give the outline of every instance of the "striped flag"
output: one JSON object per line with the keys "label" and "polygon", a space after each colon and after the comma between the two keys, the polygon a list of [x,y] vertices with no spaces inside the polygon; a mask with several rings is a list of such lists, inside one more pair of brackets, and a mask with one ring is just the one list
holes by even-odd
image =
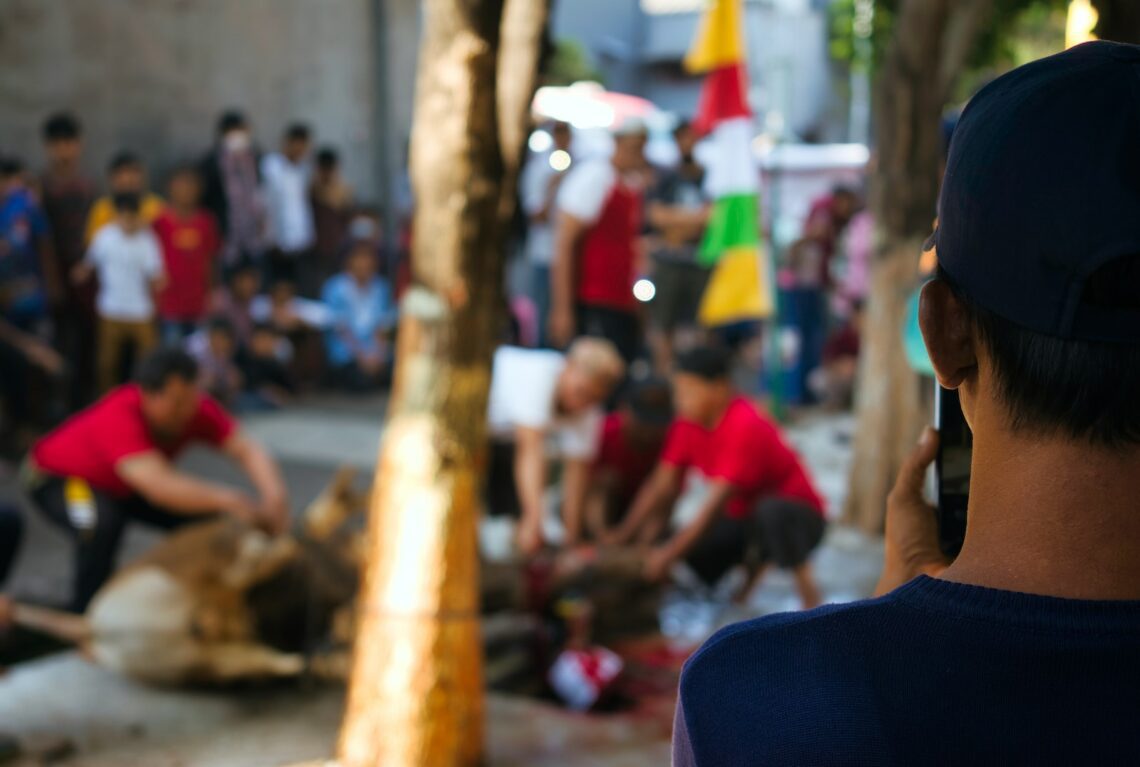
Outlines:
{"label": "striped flag", "polygon": [[699,253],[700,263],[714,268],[700,308],[700,320],[706,327],[771,317],[775,308],[771,268],[763,248],[759,224],[759,187],[757,170],[752,158],[752,114],[747,102],[746,60],[741,20],[742,0],[709,0],[684,65],[691,72],[706,73],[694,126],[700,134],[711,134],[713,149],[707,172],[707,188],[715,203]]}

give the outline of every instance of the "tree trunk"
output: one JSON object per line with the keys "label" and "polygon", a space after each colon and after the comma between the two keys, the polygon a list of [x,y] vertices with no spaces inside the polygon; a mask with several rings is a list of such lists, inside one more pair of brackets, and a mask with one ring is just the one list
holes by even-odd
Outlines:
{"label": "tree trunk", "polygon": [[1093,0],[1092,4],[1096,9],[1099,17],[1094,33],[1101,39],[1134,44],[1140,43],[1140,4],[1135,0]]}
{"label": "tree trunk", "polygon": [[[410,161],[417,202],[412,260],[413,284],[402,306],[395,377],[370,512],[367,561],[359,604],[359,626],[345,718],[338,749],[343,767],[479,765],[483,751],[483,692],[476,529],[479,506],[479,457],[485,447],[485,414],[490,378],[490,361],[501,318],[505,195],[512,198],[517,159],[524,131],[514,128],[500,138],[502,126],[521,126],[534,85],[536,52],[510,51],[511,69],[499,70],[500,34],[512,47],[537,42],[547,12],[544,0],[426,0]],[[509,86],[496,88],[496,71]],[[499,116],[497,106],[513,112]]]}
{"label": "tree trunk", "polygon": [[919,378],[908,367],[901,340],[908,298],[916,287],[917,265],[922,241],[929,235],[935,215],[941,172],[942,112],[993,5],[993,0],[903,0],[898,8],[893,37],[880,66],[875,96],[877,163],[872,180],[870,204],[876,221],[876,242],[867,315],[866,343],[857,393],[858,425],[845,519],[870,533],[881,533],[887,495],[899,467],[930,414]]}

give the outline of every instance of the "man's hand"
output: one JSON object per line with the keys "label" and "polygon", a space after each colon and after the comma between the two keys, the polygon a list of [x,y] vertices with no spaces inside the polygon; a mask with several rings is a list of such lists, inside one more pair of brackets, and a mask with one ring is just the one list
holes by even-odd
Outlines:
{"label": "man's hand", "polygon": [[643,575],[646,580],[652,583],[658,583],[665,579],[668,574],[673,563],[673,558],[669,550],[663,547],[656,547],[649,550],[644,564]]}
{"label": "man's hand", "polygon": [[260,508],[251,498],[244,493],[234,490],[228,490],[223,493],[219,511],[253,526],[263,527],[264,523]]}
{"label": "man's hand", "polygon": [[568,309],[555,308],[551,313],[548,322],[548,332],[554,345],[560,347],[568,346],[575,336],[576,324],[573,312]]}
{"label": "man's hand", "polygon": [[524,518],[519,522],[516,532],[516,545],[522,555],[528,559],[533,557],[541,551],[544,541],[540,523],[536,521],[532,522]]}
{"label": "man's hand", "polygon": [[935,509],[923,498],[926,471],[937,455],[939,437],[932,427],[926,427],[918,444],[901,467],[896,483],[887,500],[884,567],[875,595],[885,594],[921,574],[937,576],[949,563],[939,549]]}
{"label": "man's hand", "polygon": [[13,625],[15,609],[12,600],[6,596],[0,593],[0,634],[6,631]]}
{"label": "man's hand", "polygon": [[288,502],[284,497],[270,501],[263,502],[257,514],[258,524],[264,530],[272,535],[281,535],[288,530],[291,520]]}

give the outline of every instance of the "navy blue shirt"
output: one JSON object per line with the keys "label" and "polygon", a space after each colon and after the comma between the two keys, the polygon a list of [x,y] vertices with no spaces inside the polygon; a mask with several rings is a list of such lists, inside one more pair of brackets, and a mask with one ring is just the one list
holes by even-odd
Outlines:
{"label": "navy blue shirt", "polygon": [[689,660],[682,675],[674,739],[674,763],[680,767],[744,767],[750,765],[957,765],[1140,764],[1140,602],[1103,602],[1062,599],[995,590],[921,577],[878,599],[767,617],[731,626],[717,633]]}

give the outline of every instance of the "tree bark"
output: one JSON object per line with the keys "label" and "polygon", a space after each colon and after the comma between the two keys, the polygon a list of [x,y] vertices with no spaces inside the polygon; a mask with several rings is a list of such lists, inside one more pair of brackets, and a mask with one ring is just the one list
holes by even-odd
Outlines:
{"label": "tree bark", "polygon": [[[337,751],[343,767],[479,765],[483,751],[484,714],[476,528],[479,506],[479,458],[485,445],[485,416],[492,354],[501,317],[504,250],[504,194],[513,195],[517,158],[525,132],[520,129],[534,84],[537,43],[547,10],[542,0],[426,0],[411,151],[411,170],[417,201],[412,259],[413,285],[403,303],[397,346],[397,366],[370,512],[367,561],[359,604],[359,625],[346,714]],[[534,44],[534,53],[511,50],[508,70],[500,68],[500,36],[513,47]]]}
{"label": "tree bark", "polygon": [[993,0],[903,0],[898,9],[893,36],[880,67],[875,96],[877,162],[872,179],[870,204],[876,221],[876,240],[867,313],[867,338],[856,399],[858,424],[845,519],[870,533],[881,533],[885,511],[885,500],[900,465],[930,414],[919,378],[908,367],[901,339],[908,298],[916,286],[918,258],[923,240],[929,235],[935,215],[941,174],[942,112],[982,28],[993,9]]}
{"label": "tree bark", "polygon": [[1093,0],[1092,4],[1098,12],[1098,22],[1094,32],[1100,39],[1136,44],[1140,42],[1140,4],[1135,0]]}

